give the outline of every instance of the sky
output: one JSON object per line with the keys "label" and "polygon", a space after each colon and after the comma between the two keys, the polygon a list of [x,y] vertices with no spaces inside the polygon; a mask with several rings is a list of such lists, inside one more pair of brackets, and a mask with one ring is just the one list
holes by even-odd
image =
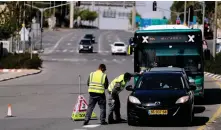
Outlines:
{"label": "sky", "polygon": [[[141,17],[143,13],[143,15],[147,12],[152,11],[152,7],[153,1],[147,1],[145,2],[146,6],[145,7],[141,7],[141,6],[136,7],[138,12],[141,14]],[[171,4],[172,6],[173,1],[157,1],[157,7],[164,8],[162,9],[170,10]],[[169,20],[170,16],[170,12],[169,11],[165,11],[158,9],[156,10],[159,11],[163,11],[164,14]]]}

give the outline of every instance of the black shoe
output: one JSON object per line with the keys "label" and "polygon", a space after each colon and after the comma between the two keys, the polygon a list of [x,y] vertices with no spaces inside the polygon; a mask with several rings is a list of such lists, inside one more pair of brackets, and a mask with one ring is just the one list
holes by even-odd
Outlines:
{"label": "black shoe", "polygon": [[108,123],[104,121],[105,122],[101,122],[101,125],[107,125]]}
{"label": "black shoe", "polygon": [[89,121],[84,121],[83,125],[88,125]]}

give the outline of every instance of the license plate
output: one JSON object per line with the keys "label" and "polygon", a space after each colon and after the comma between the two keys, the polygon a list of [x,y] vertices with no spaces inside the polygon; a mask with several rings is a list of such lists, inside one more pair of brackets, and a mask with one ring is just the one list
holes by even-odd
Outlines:
{"label": "license plate", "polygon": [[90,48],[84,48],[84,50],[88,50]]}
{"label": "license plate", "polygon": [[167,115],[168,114],[168,110],[149,110],[148,113],[150,115]]}
{"label": "license plate", "polygon": [[122,49],[118,49],[118,51],[122,51]]}

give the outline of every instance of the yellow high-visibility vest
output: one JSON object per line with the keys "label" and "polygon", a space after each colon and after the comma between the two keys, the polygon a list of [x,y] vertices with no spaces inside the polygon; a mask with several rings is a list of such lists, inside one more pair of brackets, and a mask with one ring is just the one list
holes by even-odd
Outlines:
{"label": "yellow high-visibility vest", "polygon": [[117,77],[110,83],[108,87],[108,91],[112,92],[113,88],[114,90],[115,85],[117,82],[121,82],[120,90],[117,92],[119,93],[123,90],[126,85],[126,82],[124,80],[124,74],[121,74],[121,75]]}
{"label": "yellow high-visibility vest", "polygon": [[89,85],[88,92],[90,92],[102,94],[105,92],[104,84],[105,82],[106,74],[99,70],[96,70],[98,71],[92,72],[90,74],[90,80]]}

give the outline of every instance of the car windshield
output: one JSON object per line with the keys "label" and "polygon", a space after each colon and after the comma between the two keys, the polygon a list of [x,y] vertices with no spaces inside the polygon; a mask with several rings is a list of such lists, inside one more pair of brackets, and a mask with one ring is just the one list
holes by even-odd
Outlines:
{"label": "car windshield", "polygon": [[83,45],[91,45],[91,44],[90,40],[81,40],[80,44]]}
{"label": "car windshield", "polygon": [[167,74],[169,73],[161,74],[155,74],[151,73],[153,74],[146,74],[142,76],[144,77],[140,77],[142,78],[138,81],[138,84],[137,84],[135,89],[148,90],[153,90],[158,89],[156,90],[163,89],[161,90],[168,89],[173,89],[177,90],[178,89],[182,89],[184,88],[184,84],[183,79],[181,76],[181,74]]}
{"label": "car windshield", "polygon": [[85,35],[85,38],[92,38],[94,36],[90,35]]}
{"label": "car windshield", "polygon": [[114,46],[124,46],[124,44],[122,43],[115,43]]}

